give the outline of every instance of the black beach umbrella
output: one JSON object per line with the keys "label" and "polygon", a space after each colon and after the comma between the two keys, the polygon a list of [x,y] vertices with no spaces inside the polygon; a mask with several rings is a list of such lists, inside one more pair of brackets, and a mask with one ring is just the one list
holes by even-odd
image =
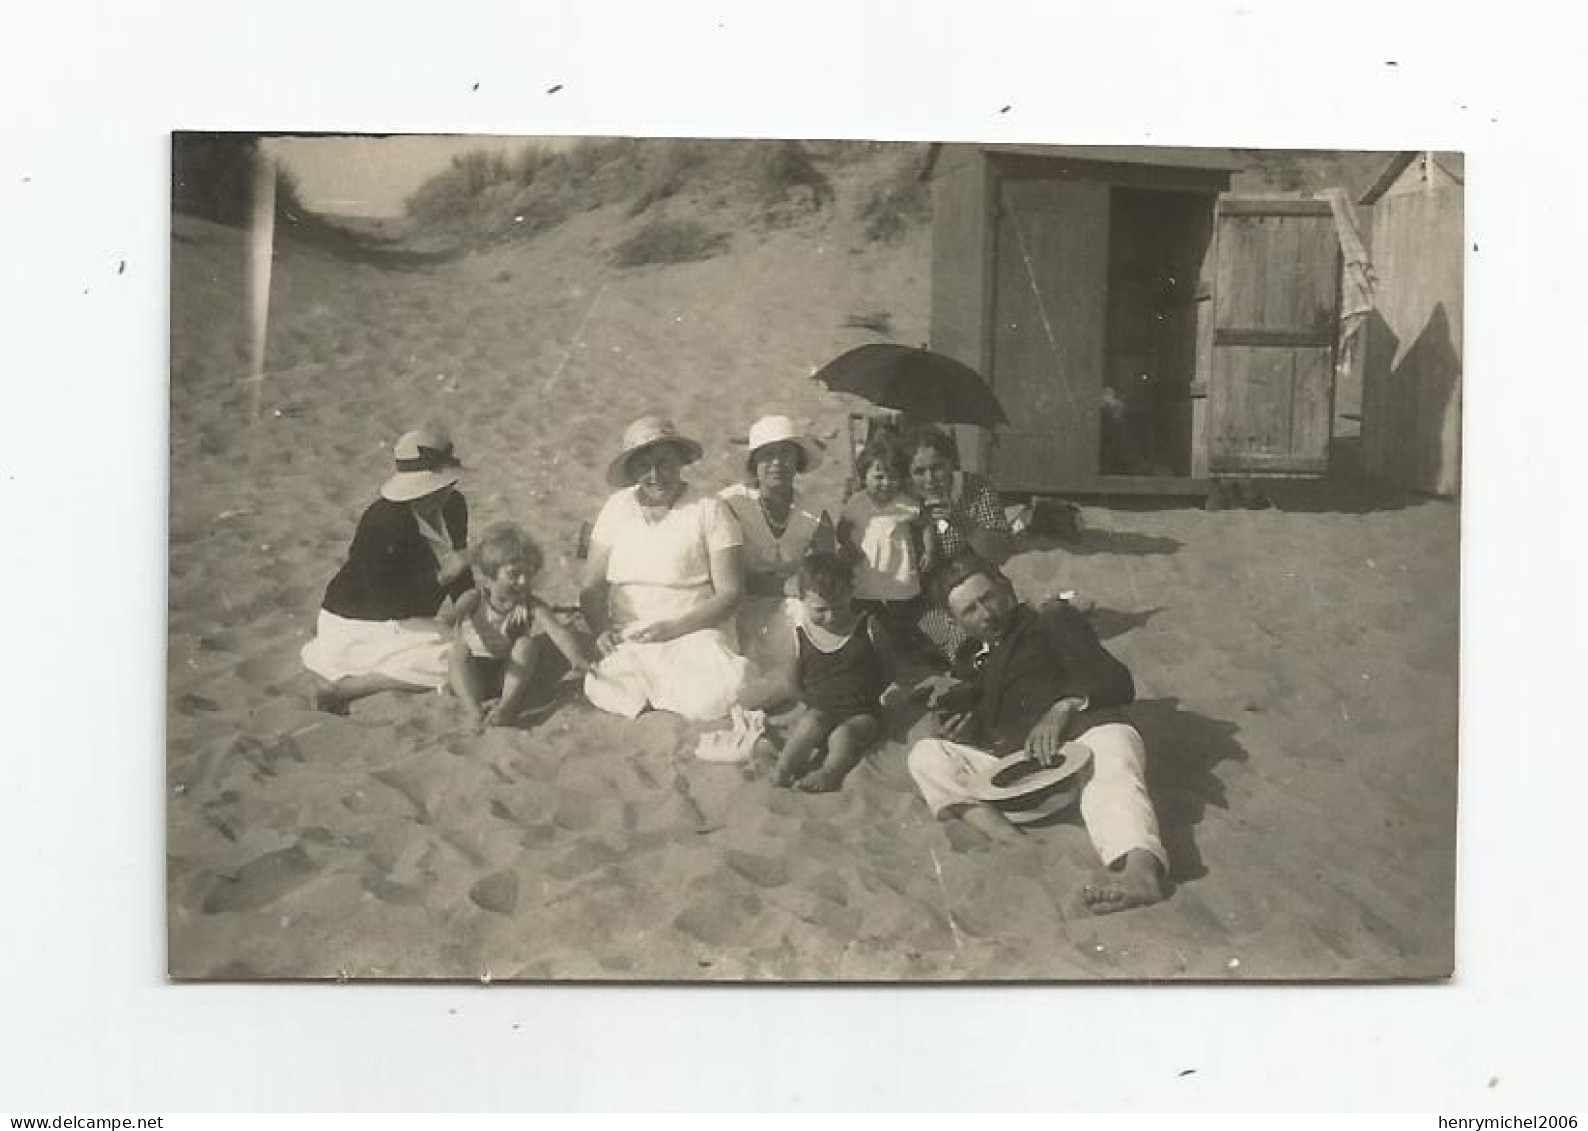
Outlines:
{"label": "black beach umbrella", "polygon": [[818,370],[812,378],[830,389],[853,394],[880,406],[896,409],[915,420],[989,427],[1008,423],[1006,414],[985,379],[976,370],[953,358],[927,349],[887,343],[872,343],[847,351]]}

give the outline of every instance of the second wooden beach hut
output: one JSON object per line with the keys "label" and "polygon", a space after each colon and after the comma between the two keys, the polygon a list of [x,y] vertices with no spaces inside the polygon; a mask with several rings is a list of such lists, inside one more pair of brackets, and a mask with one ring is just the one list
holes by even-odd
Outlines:
{"label": "second wooden beach hut", "polygon": [[1341,256],[1331,208],[1325,200],[1231,196],[1230,180],[1243,163],[1229,150],[964,144],[936,147],[927,166],[933,187],[932,346],[986,373],[1012,424],[996,431],[960,429],[965,466],[989,472],[1004,491],[1039,494],[1202,494],[1219,477],[1320,476],[1329,468]]}

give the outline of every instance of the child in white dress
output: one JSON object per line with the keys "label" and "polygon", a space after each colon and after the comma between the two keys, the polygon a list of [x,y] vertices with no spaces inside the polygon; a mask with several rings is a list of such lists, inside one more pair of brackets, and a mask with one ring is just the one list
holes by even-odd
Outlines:
{"label": "child in white dress", "polygon": [[903,448],[890,433],[880,432],[867,443],[856,462],[863,488],[845,503],[838,526],[838,540],[855,566],[855,602],[878,616],[898,640],[912,639],[921,611],[922,575],[931,569],[937,554],[935,533],[923,519],[921,505],[906,492],[907,462]]}

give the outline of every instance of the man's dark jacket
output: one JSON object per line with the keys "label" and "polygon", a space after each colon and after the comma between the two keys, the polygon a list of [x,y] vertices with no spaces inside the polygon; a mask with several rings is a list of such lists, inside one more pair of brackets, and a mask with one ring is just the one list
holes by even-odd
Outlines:
{"label": "man's dark jacket", "polygon": [[979,675],[980,696],[974,714],[992,751],[1000,754],[1021,748],[1029,732],[1056,701],[1071,696],[1090,700],[1086,719],[1101,722],[1093,716],[1133,701],[1135,684],[1127,667],[1105,650],[1087,619],[1067,604],[1059,603],[1037,611],[1023,604],[1017,607],[1009,630],[982,658]]}

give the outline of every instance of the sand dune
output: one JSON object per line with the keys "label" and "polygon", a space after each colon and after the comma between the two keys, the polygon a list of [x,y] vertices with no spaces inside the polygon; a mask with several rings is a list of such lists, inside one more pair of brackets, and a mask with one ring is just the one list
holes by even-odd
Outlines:
{"label": "sand dune", "polygon": [[[902,765],[907,717],[835,797],[790,795],[739,769],[692,760],[693,730],[667,714],[628,723],[595,712],[568,687],[557,709],[528,729],[467,734],[444,696],[370,699],[342,719],[308,711],[296,656],[358,516],[387,472],[392,439],[419,421],[445,420],[458,442],[475,521],[523,521],[547,548],[546,597],[574,599],[576,533],[606,495],[600,474],[627,419],[660,407],[708,446],[690,478],[716,488],[741,473],[748,421],[776,408],[835,438],[850,406],[806,380],[814,366],[873,335],[843,326],[851,314],[889,311],[898,341],[927,339],[927,233],[893,246],[866,244],[849,214],[863,164],[835,176],[839,208],[787,228],[736,228],[727,254],[705,262],[615,270],[606,255],[634,223],[614,208],[588,212],[532,240],[410,270],[384,268],[293,245],[278,251],[263,417],[250,421],[241,334],[243,235],[178,216],[173,240],[172,461],[168,772],[170,969],[176,978],[803,979],[1327,978],[1443,975],[1452,965],[1458,581],[1457,507],[1441,502],[1300,491],[1279,510],[1090,509],[1080,545],[1027,547],[1010,569],[1027,592],[1077,586],[1100,603],[1095,622],[1143,688],[1138,717],[1153,754],[1151,782],[1174,858],[1174,897],[1156,908],[1095,920],[1074,899],[1094,860],[1078,825],[1042,829],[1016,850],[993,849],[929,818]],[[835,500],[843,476],[837,459],[808,479],[807,490]]]}

